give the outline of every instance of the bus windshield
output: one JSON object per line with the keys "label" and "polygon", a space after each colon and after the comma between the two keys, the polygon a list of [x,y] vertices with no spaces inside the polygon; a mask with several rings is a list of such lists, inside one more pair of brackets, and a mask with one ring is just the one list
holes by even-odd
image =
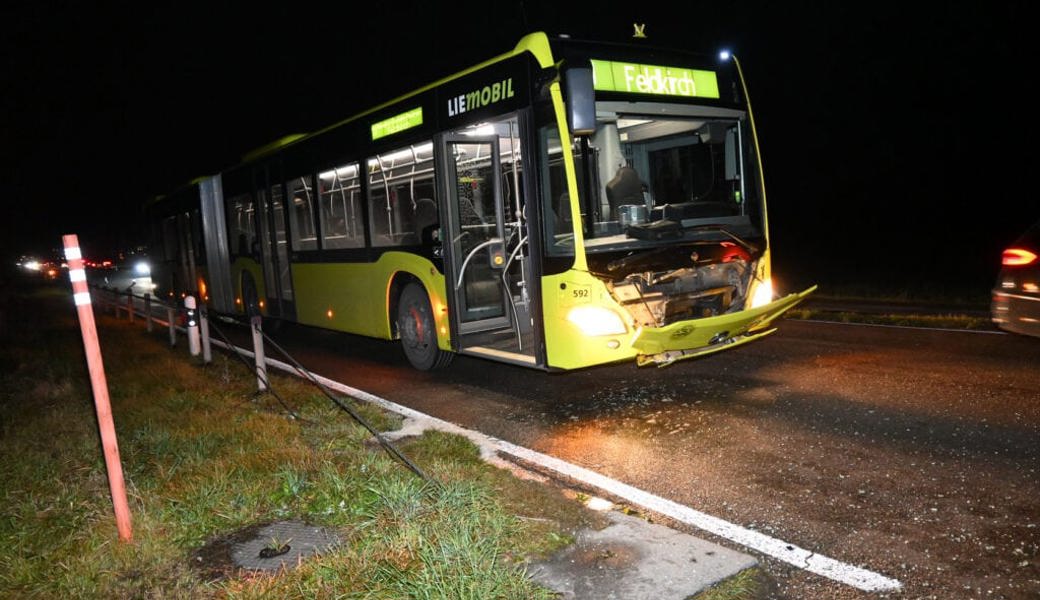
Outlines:
{"label": "bus windshield", "polygon": [[[577,173],[579,201],[586,250],[592,253],[663,245],[702,237],[713,227],[754,237],[758,235],[752,225],[760,212],[750,131],[745,114],[741,111],[685,106],[602,102],[597,105],[597,129],[592,135],[577,137],[572,148]],[[563,185],[561,144],[548,128],[542,136],[547,159],[546,231],[547,253],[552,256],[573,254],[573,230],[568,195]]]}

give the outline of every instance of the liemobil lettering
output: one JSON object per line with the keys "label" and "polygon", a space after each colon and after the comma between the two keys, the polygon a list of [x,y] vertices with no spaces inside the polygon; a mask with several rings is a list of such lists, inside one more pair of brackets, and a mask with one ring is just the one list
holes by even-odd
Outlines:
{"label": "liemobil lettering", "polygon": [[448,116],[452,117],[507,99],[514,97],[514,91],[512,85],[512,77],[470,92],[453,97],[448,100]]}
{"label": "liemobil lettering", "polygon": [[682,78],[666,75],[662,68],[642,66],[638,71],[635,65],[626,65],[624,69],[625,79],[627,89],[647,93],[688,96],[697,96],[696,86],[688,71],[682,71]]}

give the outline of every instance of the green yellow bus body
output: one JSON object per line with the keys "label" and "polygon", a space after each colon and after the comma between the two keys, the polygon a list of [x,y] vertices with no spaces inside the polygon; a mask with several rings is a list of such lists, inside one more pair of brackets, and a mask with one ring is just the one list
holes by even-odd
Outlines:
{"label": "green yellow bus body", "polygon": [[444,366],[456,352],[542,369],[572,369],[625,360],[660,366],[738,346],[772,333],[771,322],[813,290],[773,299],[764,183],[753,117],[739,65],[655,48],[587,43],[528,34],[510,51],[312,134],[289,136],[246,155],[240,163],[149,204],[160,295],[198,294],[212,311],[245,316],[256,315],[383,339],[402,339],[406,355],[419,369]]}

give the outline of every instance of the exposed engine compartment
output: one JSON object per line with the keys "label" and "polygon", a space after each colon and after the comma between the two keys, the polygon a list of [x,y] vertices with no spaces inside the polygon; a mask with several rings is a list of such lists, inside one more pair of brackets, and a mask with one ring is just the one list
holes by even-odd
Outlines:
{"label": "exposed engine compartment", "polygon": [[[607,286],[616,301],[624,307],[633,318],[637,326],[661,327],[677,321],[709,317],[743,309],[753,268],[752,258],[743,248],[727,242],[706,246],[662,249],[628,256],[608,263],[605,269],[610,276]],[[675,250],[683,251],[686,256],[685,260],[675,260]],[[663,268],[668,263],[673,268]],[[685,266],[674,267],[685,262]]]}

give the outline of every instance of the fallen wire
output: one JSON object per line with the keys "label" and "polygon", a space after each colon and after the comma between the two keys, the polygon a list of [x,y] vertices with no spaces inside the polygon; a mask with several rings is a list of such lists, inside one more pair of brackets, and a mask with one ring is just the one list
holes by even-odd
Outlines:
{"label": "fallen wire", "polygon": [[296,420],[310,421],[304,419],[284,401],[271,385],[266,373],[260,372],[256,369],[255,365],[250,363],[242,354],[239,350],[220,329],[215,324],[214,320],[210,319],[209,325],[222,339],[227,346],[243,364],[250,373],[257,376],[264,385],[265,389],[273,395],[291,417]]}
{"label": "fallen wire", "polygon": [[387,439],[370,423],[359,413],[340,398],[334,394],[286,351],[265,333],[260,329],[261,336],[269,343],[285,358],[290,362],[299,373],[317,387],[340,408],[346,412],[373,435],[383,448],[392,456],[396,458],[417,475],[426,481],[440,487],[439,482],[429,476]]}

